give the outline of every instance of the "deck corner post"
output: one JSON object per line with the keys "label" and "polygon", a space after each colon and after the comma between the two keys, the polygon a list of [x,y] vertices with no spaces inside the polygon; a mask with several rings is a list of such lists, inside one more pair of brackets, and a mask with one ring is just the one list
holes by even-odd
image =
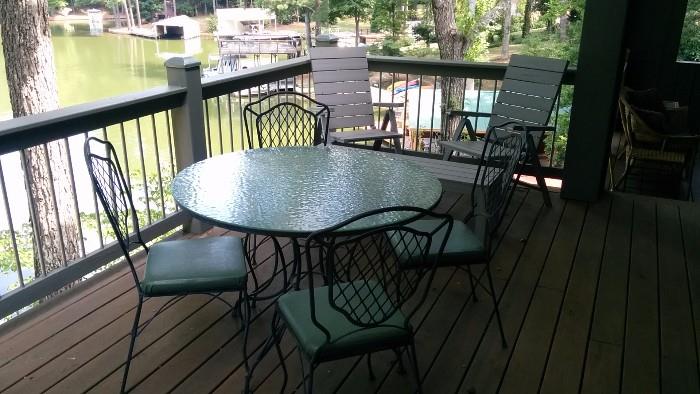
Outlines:
{"label": "deck corner post", "polygon": [[[171,112],[174,146],[176,158],[176,164],[178,171],[194,163],[207,158],[206,145],[206,139],[204,129],[204,117],[202,101],[201,68],[201,62],[191,57],[174,57],[167,60],[165,64],[168,85],[172,87],[187,87],[187,92],[181,105],[172,109]],[[212,226],[193,219],[183,225],[184,232],[204,232]]]}

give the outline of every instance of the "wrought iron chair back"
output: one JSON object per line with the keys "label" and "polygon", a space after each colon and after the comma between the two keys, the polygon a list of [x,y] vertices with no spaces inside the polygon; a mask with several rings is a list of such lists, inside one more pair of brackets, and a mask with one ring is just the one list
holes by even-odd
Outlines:
{"label": "wrought iron chair back", "polygon": [[468,215],[467,220],[474,219],[478,232],[483,238],[484,244],[490,251],[490,240],[499,227],[502,221],[520,176],[526,136],[524,134],[491,128],[485,139],[484,147],[471,193],[471,199],[472,209]]}
{"label": "wrought iron chair back", "polygon": [[84,154],[88,171],[95,192],[100,200],[120,246],[128,263],[137,284],[139,279],[129,253],[134,245],[143,247],[148,252],[148,248],[143,240],[140,232],[138,218],[130,190],[122,171],[115,149],[111,143],[91,136],[84,142]]}
{"label": "wrought iron chair back", "polygon": [[[432,280],[437,262],[445,247],[448,237],[443,235],[439,245],[433,245],[433,238],[437,232],[446,231],[448,235],[452,228],[452,219],[449,215],[439,214],[413,207],[396,207],[379,209],[357,216],[334,227],[317,232],[308,237],[306,243],[307,251],[316,246],[324,269],[325,281],[328,287],[328,300],[331,307],[340,313],[351,323],[361,328],[368,328],[390,325],[388,322],[405,303],[417,293],[425,275],[429,275],[428,284]],[[343,229],[351,228],[359,222],[375,215],[391,215],[397,213],[414,217],[397,223],[359,232],[348,232]],[[328,341],[332,340],[329,332],[316,316],[313,279],[310,274],[309,279],[312,322],[326,335]],[[438,219],[436,227],[428,231],[416,230],[409,225],[416,220],[425,217]],[[425,299],[429,286],[425,286],[419,301],[406,316],[399,328],[407,328],[409,319]],[[313,267],[313,258],[310,252],[307,256],[308,270]],[[409,260],[415,269],[406,269],[406,264]]]}
{"label": "wrought iron chair back", "polygon": [[252,102],[245,106],[244,112],[245,124],[249,148],[260,148],[290,146],[309,146],[325,144],[327,134],[330,111],[326,105],[316,101],[303,94],[294,92],[283,92],[269,95],[257,101]]}

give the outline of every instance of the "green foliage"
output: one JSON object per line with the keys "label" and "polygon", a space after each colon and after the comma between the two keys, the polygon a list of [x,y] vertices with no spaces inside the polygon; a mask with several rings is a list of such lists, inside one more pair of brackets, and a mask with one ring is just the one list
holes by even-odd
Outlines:
{"label": "green foliage", "polygon": [[151,21],[155,19],[157,13],[163,13],[163,4],[162,0],[139,0],[139,8],[142,19],[147,21]]}
{"label": "green foliage", "polygon": [[420,37],[425,43],[425,45],[429,47],[430,43],[438,42],[435,33],[433,24],[423,21],[419,24],[413,28],[413,33]]}
{"label": "green foliage", "polygon": [[385,31],[390,33],[393,39],[397,39],[402,33],[404,29],[406,20],[405,1],[403,0],[375,0],[371,18],[371,27],[372,31]]}
{"label": "green foliage", "polygon": [[206,20],[206,28],[207,32],[212,33],[216,31],[217,29],[218,24],[218,20],[216,16],[212,15],[213,16],[209,16]]}
{"label": "green foliage", "polygon": [[370,16],[374,1],[372,0],[330,0],[329,5],[330,6],[328,18],[329,22],[332,24],[336,23],[338,19],[341,19],[347,17],[351,17],[358,20],[365,20]]}
{"label": "green foliage", "polygon": [[390,56],[399,57],[403,55],[401,48],[409,45],[410,44],[407,39],[397,39],[387,38],[380,44],[374,44],[369,47],[368,50],[369,53],[375,55]]}
{"label": "green foliage", "polygon": [[[302,14],[310,12],[313,20],[319,21],[323,21],[327,20],[327,16],[328,0],[320,0],[318,3],[314,0],[260,0],[256,3],[259,7],[266,8],[278,14],[291,14],[297,10]],[[318,16],[314,15],[318,10],[322,15],[325,8],[326,10],[325,20],[319,20],[323,15]]]}
{"label": "green foliage", "polygon": [[402,51],[403,55],[408,57],[427,58],[438,58],[440,57],[438,48],[422,47],[412,47]]}
{"label": "green foliage", "polygon": [[[33,258],[32,229],[29,223],[23,223],[15,233],[15,239],[17,243],[17,248],[21,267],[28,268],[33,267]],[[12,242],[11,234],[9,230],[2,230],[0,233],[0,272],[16,271],[16,258]]]}
{"label": "green foliage", "polygon": [[62,9],[68,5],[67,1],[63,0],[48,0],[48,5],[51,13]]}
{"label": "green foliage", "polygon": [[700,62],[700,0],[689,0],[688,3],[681,38],[678,57],[680,60]]}

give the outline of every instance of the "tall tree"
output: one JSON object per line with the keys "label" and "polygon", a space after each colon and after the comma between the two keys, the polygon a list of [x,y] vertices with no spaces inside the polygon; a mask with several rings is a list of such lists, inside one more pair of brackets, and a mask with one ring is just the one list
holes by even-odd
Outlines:
{"label": "tall tree", "polygon": [[509,50],[511,32],[512,16],[512,7],[513,5],[512,0],[503,0],[504,12],[504,19],[502,32],[502,36],[501,57],[506,60],[510,54],[510,48]]}
{"label": "tall tree", "polygon": [[307,47],[312,47],[311,28],[311,22],[315,20],[314,35],[320,34],[320,24],[328,20],[328,8],[329,10],[328,0],[259,0],[260,7],[266,8],[274,12],[287,12],[291,9],[299,9],[304,16]]}
{"label": "tall tree", "polygon": [[[14,118],[52,110],[59,107],[52,45],[48,18],[49,14],[47,0],[1,0],[0,5],[0,28],[10,100]],[[33,226],[35,242],[35,270],[38,277],[80,256],[80,246],[75,203],[71,196],[72,182],[68,160],[67,143],[63,140],[24,150],[21,155],[33,206]]]}
{"label": "tall tree", "polygon": [[522,33],[522,38],[524,38],[529,34],[532,27],[532,22],[533,0],[525,0],[523,16]]}
{"label": "tall tree", "polygon": [[394,41],[403,32],[406,19],[405,7],[406,8],[405,0],[375,0],[371,18],[373,30],[385,30],[390,32]]}
{"label": "tall tree", "polygon": [[[469,0],[465,7],[465,3],[454,0],[432,0],[432,4],[437,40],[441,59],[450,60],[464,60],[467,53],[478,40],[480,32],[484,30],[487,25],[492,22],[501,10],[500,0]],[[464,88],[467,82],[462,79],[445,76],[442,80],[442,91],[441,95],[443,115],[448,109],[461,109],[464,101]],[[451,119],[444,130],[453,130],[456,126],[456,119]],[[447,119],[444,115],[441,119]]]}
{"label": "tall tree", "polygon": [[373,0],[330,0],[329,22],[333,23],[339,19],[345,17],[352,17],[355,24],[355,46],[359,45],[360,28],[359,27],[360,21],[367,19],[370,14],[373,7]]}

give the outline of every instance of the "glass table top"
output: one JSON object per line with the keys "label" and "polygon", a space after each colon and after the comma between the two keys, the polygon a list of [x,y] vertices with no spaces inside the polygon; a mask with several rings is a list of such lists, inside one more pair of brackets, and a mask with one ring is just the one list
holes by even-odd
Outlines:
{"label": "glass table top", "polygon": [[[405,205],[430,209],[441,199],[442,187],[437,178],[399,155],[353,148],[333,146],[313,147],[293,147],[258,149],[225,154],[193,164],[177,174],[172,185],[173,196],[179,205],[197,217],[218,226],[248,233],[301,237],[336,224],[364,212],[379,208]],[[406,213],[391,212],[355,222],[350,230],[360,230],[409,219]]]}

